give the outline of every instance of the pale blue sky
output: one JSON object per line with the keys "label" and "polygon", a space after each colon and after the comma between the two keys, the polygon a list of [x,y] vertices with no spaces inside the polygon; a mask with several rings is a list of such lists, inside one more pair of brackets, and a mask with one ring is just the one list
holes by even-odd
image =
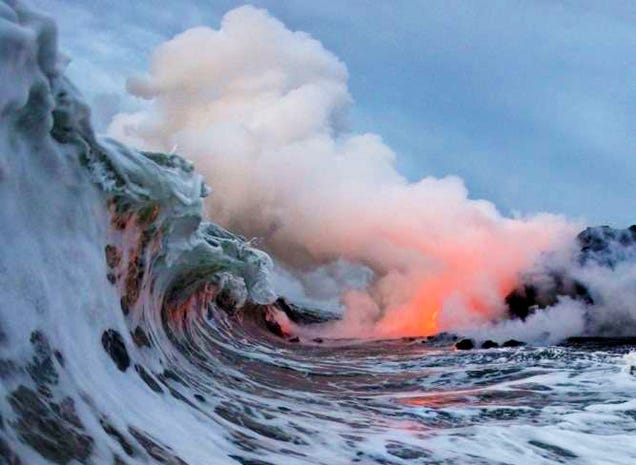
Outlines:
{"label": "pale blue sky", "polygon": [[[351,130],[377,132],[398,154],[399,170],[412,180],[431,175],[457,174],[464,179],[473,197],[494,201],[504,213],[550,211],[590,222],[626,226],[636,220],[636,3],[629,1],[451,1],[279,1],[257,0],[249,3],[266,9],[293,30],[305,30],[346,63],[350,76],[349,87],[355,101],[350,120]],[[136,105],[124,93],[125,77],[145,71],[150,50],[175,34],[195,25],[217,26],[224,12],[246,2],[199,0],[31,0],[59,21],[62,47],[73,57],[68,73],[96,108],[95,123],[102,128],[112,112]]]}

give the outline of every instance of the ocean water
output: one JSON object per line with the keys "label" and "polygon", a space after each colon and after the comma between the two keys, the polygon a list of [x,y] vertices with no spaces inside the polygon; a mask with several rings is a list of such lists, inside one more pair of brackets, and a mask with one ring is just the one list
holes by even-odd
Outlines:
{"label": "ocean water", "polygon": [[12,1],[0,3],[0,464],[6,464],[278,464],[636,464],[636,351],[628,342],[611,346],[595,343],[455,351],[453,336],[375,341],[318,339],[284,336],[323,317],[319,313],[295,307],[286,311],[271,288],[272,260],[240,237],[202,219],[202,200],[208,190],[190,163],[175,155],[140,153],[111,140],[97,138],[90,127],[90,113],[75,89],[63,76],[63,61],[57,53],[55,24]]}

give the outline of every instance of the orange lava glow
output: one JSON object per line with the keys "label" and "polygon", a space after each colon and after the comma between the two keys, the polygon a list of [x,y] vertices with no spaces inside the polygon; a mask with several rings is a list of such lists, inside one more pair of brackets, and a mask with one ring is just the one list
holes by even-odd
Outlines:
{"label": "orange lava glow", "polygon": [[562,236],[562,230],[557,234],[555,230],[537,225],[512,220],[502,226],[474,230],[463,236],[456,235],[448,239],[429,240],[402,234],[389,236],[391,243],[400,247],[407,247],[433,263],[428,267],[416,267],[406,274],[413,282],[412,290],[402,302],[395,305],[388,304],[376,327],[376,332],[383,337],[414,336],[426,336],[499,319],[505,312],[505,297],[517,284],[521,273],[529,269],[541,254],[554,248]]}

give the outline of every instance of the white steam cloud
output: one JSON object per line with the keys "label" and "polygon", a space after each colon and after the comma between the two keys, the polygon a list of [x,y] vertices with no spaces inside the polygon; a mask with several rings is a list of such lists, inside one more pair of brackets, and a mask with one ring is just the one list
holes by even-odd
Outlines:
{"label": "white steam cloud", "polygon": [[347,67],[306,33],[291,31],[266,12],[248,6],[227,12],[218,30],[201,26],[182,33],[154,50],[148,76],[130,79],[129,90],[133,95],[152,101],[146,111],[117,115],[110,126],[109,135],[145,150],[176,151],[192,159],[214,191],[207,205],[210,218],[247,236],[261,238],[263,246],[290,269],[307,271],[337,261],[358,264],[373,270],[373,278],[367,287],[343,293],[342,301],[347,308],[343,323],[333,330],[338,334],[364,336],[427,334],[443,329],[454,329],[498,319],[504,312],[503,298],[515,285],[519,272],[529,267],[544,251],[559,248],[572,239],[577,228],[560,217],[545,214],[515,219],[503,217],[491,202],[470,199],[461,178],[426,178],[411,184],[397,172],[394,164],[396,156],[377,134],[352,134],[346,130],[347,110],[353,101],[347,89]]}

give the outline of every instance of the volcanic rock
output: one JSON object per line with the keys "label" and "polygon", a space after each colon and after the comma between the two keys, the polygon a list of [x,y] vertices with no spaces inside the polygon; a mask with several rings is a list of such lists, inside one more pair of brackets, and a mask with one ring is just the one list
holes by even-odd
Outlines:
{"label": "volcanic rock", "polygon": [[499,344],[498,343],[491,340],[486,340],[481,344],[481,348],[483,349],[498,348],[499,346]]}
{"label": "volcanic rock", "polygon": [[275,301],[274,305],[285,313],[291,321],[301,324],[305,324],[322,323],[339,319],[339,316],[323,309],[309,308],[309,307],[297,305],[288,301],[284,297],[280,297]]}
{"label": "volcanic rock", "polygon": [[460,350],[470,350],[474,348],[475,346],[474,341],[471,339],[463,339],[454,344],[455,349]]}
{"label": "volcanic rock", "polygon": [[608,348],[619,347],[632,348],[636,347],[636,337],[608,337],[586,336],[580,337],[571,337],[562,342],[560,345],[566,347],[573,347],[592,350],[607,350]]}
{"label": "volcanic rock", "polygon": [[[560,297],[568,297],[582,302],[588,305],[593,305],[594,301],[588,289],[580,282],[570,275],[567,269],[549,269],[545,271],[522,276],[522,283],[505,298],[509,314],[513,318],[519,318],[523,320],[538,309],[542,309],[555,305]],[[581,266],[591,264],[613,269],[618,263],[636,260],[636,224],[626,229],[616,229],[608,226],[588,227],[577,236],[577,241],[580,248],[574,264]]]}
{"label": "volcanic rock", "polygon": [[548,273],[540,275],[533,275],[524,277],[525,282],[507,296],[505,300],[511,317],[524,320],[531,314],[538,309],[544,309],[557,303],[559,298],[567,296],[575,300],[580,300],[587,304],[593,304],[593,300],[590,295],[586,287],[581,283],[569,277],[565,273],[561,274],[552,271]]}
{"label": "volcanic rock", "polygon": [[514,339],[510,339],[502,343],[501,347],[511,347],[509,348],[515,347],[519,347],[524,346],[527,344],[526,343]]}
{"label": "volcanic rock", "polygon": [[600,265],[612,268],[617,264],[624,261],[636,259],[636,225],[633,225],[626,229],[616,229],[608,226],[588,227],[576,237],[580,246],[579,262],[583,264],[594,262]]}

